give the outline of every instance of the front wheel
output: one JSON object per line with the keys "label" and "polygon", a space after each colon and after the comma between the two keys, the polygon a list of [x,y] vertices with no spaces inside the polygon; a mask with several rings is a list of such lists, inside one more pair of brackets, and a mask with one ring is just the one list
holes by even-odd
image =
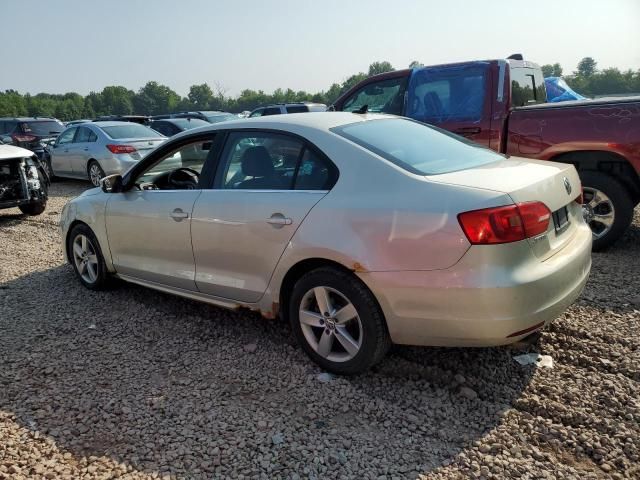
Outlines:
{"label": "front wheel", "polygon": [[355,374],[364,372],[383,358],[391,344],[384,317],[375,298],[365,285],[355,275],[333,268],[327,267],[311,271],[302,277],[294,286],[289,305],[289,315],[295,335],[305,352],[318,364],[326,370],[339,374]]}
{"label": "front wheel", "polygon": [[591,171],[584,171],[580,173],[583,190],[585,219],[591,228],[593,237],[593,251],[601,251],[609,247],[622,236],[631,223],[633,216],[633,203],[629,194],[624,186],[614,178],[602,173]]}
{"label": "front wheel", "polygon": [[106,287],[108,282],[108,274],[105,262],[98,242],[93,232],[87,225],[80,224],[75,226],[68,236],[67,250],[69,259],[80,282],[86,287],[92,290],[100,290]]}

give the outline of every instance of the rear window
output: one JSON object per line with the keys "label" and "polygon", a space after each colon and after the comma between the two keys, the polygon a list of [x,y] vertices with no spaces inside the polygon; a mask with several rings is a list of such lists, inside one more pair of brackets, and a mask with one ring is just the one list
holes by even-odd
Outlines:
{"label": "rear window", "polygon": [[30,133],[36,135],[57,135],[64,130],[65,126],[61,123],[53,120],[47,121],[33,121],[25,122],[21,123],[21,128],[23,133]]}
{"label": "rear window", "polygon": [[355,123],[330,129],[335,133],[363,147],[414,174],[423,175],[436,175],[476,167],[503,159],[501,155],[467,140],[438,128],[407,119],[381,119]]}
{"label": "rear window", "polygon": [[134,138],[143,138],[162,137],[162,135],[155,131],[145,126],[134,123],[129,123],[131,124],[123,125],[101,127],[106,134],[113,139]]}

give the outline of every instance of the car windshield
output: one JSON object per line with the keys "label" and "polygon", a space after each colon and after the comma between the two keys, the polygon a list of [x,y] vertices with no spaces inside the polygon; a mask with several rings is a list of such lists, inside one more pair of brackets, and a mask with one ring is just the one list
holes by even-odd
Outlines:
{"label": "car windshield", "polygon": [[123,125],[109,126],[101,127],[106,134],[113,139],[134,138],[142,138],[163,137],[161,134],[145,126],[134,123]]}
{"label": "car windshield", "polygon": [[180,118],[176,119],[172,119],[172,121],[175,125],[184,130],[205,126],[211,124],[208,122],[200,119],[194,118]]}
{"label": "car windshield", "polygon": [[36,135],[57,135],[64,130],[65,126],[61,123],[52,119],[47,121],[31,121],[22,123],[21,126],[23,133],[30,133]]}
{"label": "car windshield", "polygon": [[223,114],[221,115],[215,115],[207,116],[209,123],[217,123],[225,121],[233,120],[237,120],[238,118],[236,115],[232,114]]}
{"label": "car windshield", "polygon": [[441,129],[411,120],[395,118],[397,119],[383,119],[360,122],[332,128],[331,131],[363,147],[412,173],[420,175],[436,175],[475,167],[504,159],[504,157],[490,150]]}

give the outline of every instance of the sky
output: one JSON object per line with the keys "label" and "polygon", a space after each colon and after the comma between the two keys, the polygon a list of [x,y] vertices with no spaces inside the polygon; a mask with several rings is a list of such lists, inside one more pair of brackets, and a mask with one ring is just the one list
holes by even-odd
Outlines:
{"label": "sky", "polygon": [[135,91],[152,79],[186,95],[192,84],[217,85],[230,96],[246,88],[270,92],[279,87],[314,92],[328,89],[333,82],[339,83],[355,72],[366,71],[370,62],[388,60],[396,68],[405,68],[413,60],[433,64],[479,59],[503,58],[516,52],[539,64],[560,62],[566,74],[574,71],[579,60],[587,55],[596,59],[599,68],[640,69],[640,0],[483,0],[131,0],[24,0],[18,1],[0,0],[0,46],[0,90],[14,89],[24,93],[62,93],[74,91],[84,95],[110,85],[122,85]]}

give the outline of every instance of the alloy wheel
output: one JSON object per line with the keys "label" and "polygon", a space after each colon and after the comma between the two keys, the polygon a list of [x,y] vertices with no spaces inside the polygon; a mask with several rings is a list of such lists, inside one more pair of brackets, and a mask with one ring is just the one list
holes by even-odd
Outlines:
{"label": "alloy wheel", "polygon": [[78,234],[74,239],[72,246],[74,262],[76,269],[84,281],[90,284],[95,283],[98,277],[98,259],[95,247],[87,236],[83,234]]}
{"label": "alloy wheel", "polygon": [[324,286],[311,288],[302,298],[299,309],[299,319],[303,334],[308,344],[318,355],[332,362],[345,362],[354,358],[361,349],[363,338],[363,330],[361,320],[353,303],[343,294],[336,289]]}
{"label": "alloy wheel", "polygon": [[585,186],[583,189],[584,204],[583,205],[585,219],[591,228],[594,239],[598,239],[603,237],[612,229],[615,218],[615,211],[612,200],[603,192],[594,188]]}
{"label": "alloy wheel", "polygon": [[97,187],[100,186],[100,180],[102,179],[103,175],[100,166],[96,163],[92,163],[89,169],[89,176],[92,184]]}

